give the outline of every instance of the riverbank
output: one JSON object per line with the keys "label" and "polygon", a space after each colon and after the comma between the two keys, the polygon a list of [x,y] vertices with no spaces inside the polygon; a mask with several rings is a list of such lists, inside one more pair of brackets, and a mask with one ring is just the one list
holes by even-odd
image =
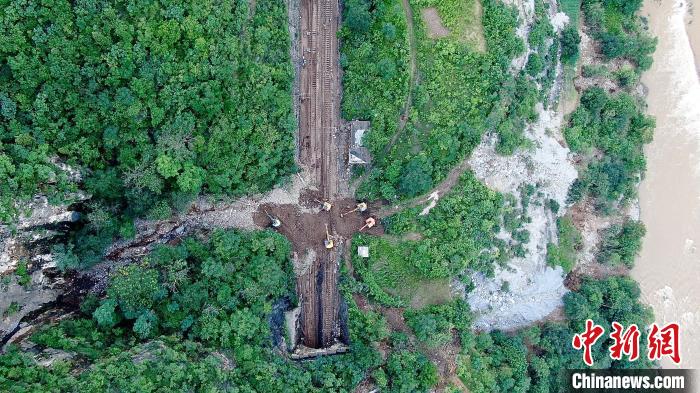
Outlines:
{"label": "riverbank", "polygon": [[[700,252],[696,249],[700,243],[700,143],[700,83],[697,72],[700,61],[700,23],[692,23],[691,7],[683,0],[646,0],[641,14],[648,17],[650,32],[659,39],[652,68],[642,76],[642,82],[648,90],[648,113],[656,118],[657,124],[654,141],[646,147],[647,173],[640,187],[641,218],[648,229],[641,254],[631,274],[640,283],[643,300],[654,308],[656,320],[660,323],[677,322],[681,324],[682,368],[700,368],[700,335],[696,334],[700,326],[700,289],[697,284],[700,277]],[[672,363],[665,361],[662,366],[673,367]]]}

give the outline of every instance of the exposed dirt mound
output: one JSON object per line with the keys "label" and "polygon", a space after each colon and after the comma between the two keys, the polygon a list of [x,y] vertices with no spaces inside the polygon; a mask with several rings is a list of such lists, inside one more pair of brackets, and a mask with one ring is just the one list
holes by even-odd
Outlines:
{"label": "exposed dirt mound", "polygon": [[[318,212],[304,212],[296,205],[285,205],[263,204],[254,214],[253,220],[258,227],[271,227],[272,222],[270,216],[278,218],[282,224],[277,230],[291,241],[294,251],[301,253],[309,249],[320,251],[324,250],[323,242],[326,238],[326,228],[333,239],[348,239],[365,224],[365,220],[371,216],[371,205],[365,213],[355,212],[347,214],[342,217],[340,215],[351,210],[355,207],[356,201],[352,199],[348,199],[334,202],[330,212],[320,210],[320,203],[316,203],[313,198],[301,204],[318,208]],[[373,227],[362,231],[375,235],[382,235],[384,231],[378,219],[377,224]]]}
{"label": "exposed dirt mound", "polygon": [[[282,223],[276,230],[287,238],[292,243],[297,281],[297,292],[299,296],[301,310],[300,314],[301,330],[299,337],[300,350],[304,352],[305,348],[321,348],[332,347],[340,336],[341,327],[339,322],[340,296],[337,289],[338,269],[341,256],[346,249],[346,243],[365,223],[371,217],[372,205],[364,212],[349,212],[355,208],[357,202],[353,199],[344,199],[333,202],[330,212],[323,210],[319,192],[311,190],[303,193],[298,204],[262,204],[253,215],[253,221],[259,227],[272,227],[272,219],[277,219]],[[362,231],[376,235],[384,234],[380,221],[376,219],[376,225]],[[333,240],[335,246],[328,250],[323,243],[329,238]]]}
{"label": "exposed dirt mound", "polygon": [[421,10],[421,16],[428,29],[428,36],[431,38],[439,38],[447,36],[450,34],[450,31],[444,26],[441,18],[436,8],[430,7]]}

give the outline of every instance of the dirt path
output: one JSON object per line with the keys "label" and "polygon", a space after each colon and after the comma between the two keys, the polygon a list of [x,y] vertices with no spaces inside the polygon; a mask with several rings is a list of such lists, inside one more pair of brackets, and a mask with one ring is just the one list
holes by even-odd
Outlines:
{"label": "dirt path", "polygon": [[436,187],[427,193],[418,197],[391,206],[387,206],[377,211],[376,216],[380,218],[385,218],[397,213],[402,210],[412,208],[430,203],[435,194],[439,198],[448,193],[458,182],[462,174],[466,171],[470,169],[469,158],[468,156],[452,169],[444,180]]}
{"label": "dirt path", "polygon": [[412,104],[412,97],[413,91],[418,82],[417,61],[417,45],[414,31],[413,18],[413,13],[408,0],[402,0],[402,7],[404,10],[406,16],[409,45],[410,63],[410,67],[409,88],[402,115],[400,117],[399,124],[396,131],[384,149],[384,154],[386,155],[394,144],[395,144],[405,128],[407,124]]}
{"label": "dirt path", "polygon": [[[413,21],[413,14],[408,0],[402,0],[402,7],[405,13],[407,22],[407,31],[409,43],[409,53],[410,57],[409,64],[409,86],[406,98],[402,112],[399,118],[399,123],[395,132],[383,150],[383,155],[387,156],[390,150],[396,143],[403,132],[408,122],[411,108],[412,107],[413,91],[418,82],[417,57],[417,45],[415,37]],[[354,191],[361,184],[367,180],[371,172],[371,168],[368,168],[363,175],[354,180],[351,187]]]}

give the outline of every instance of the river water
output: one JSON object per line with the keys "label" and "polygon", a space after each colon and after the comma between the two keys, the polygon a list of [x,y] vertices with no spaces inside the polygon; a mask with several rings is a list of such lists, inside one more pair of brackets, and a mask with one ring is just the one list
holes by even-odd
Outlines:
{"label": "river water", "polygon": [[[640,187],[641,218],[648,228],[642,251],[631,274],[640,284],[644,301],[652,306],[658,323],[677,322],[681,324],[681,368],[700,368],[700,249],[700,135],[700,84],[695,59],[700,59],[700,18],[692,24],[693,5],[684,0],[646,0],[641,14],[648,17],[651,33],[659,39],[653,67],[643,75],[642,82],[648,89],[648,113],[656,117],[657,125],[654,141],[647,147],[648,171]],[[663,367],[675,367],[670,361],[664,360]],[[700,13],[700,0],[692,0],[699,6],[694,9]]]}

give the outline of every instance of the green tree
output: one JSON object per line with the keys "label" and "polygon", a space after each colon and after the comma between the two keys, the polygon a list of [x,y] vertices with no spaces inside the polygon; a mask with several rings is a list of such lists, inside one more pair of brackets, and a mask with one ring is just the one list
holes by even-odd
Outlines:
{"label": "green tree", "polygon": [[142,313],[152,309],[156,301],[163,296],[163,290],[159,280],[159,274],[156,270],[137,265],[131,265],[119,269],[113,276],[107,292],[109,299],[116,301],[124,315],[128,319],[137,319]]}
{"label": "green tree", "polygon": [[430,165],[426,160],[417,157],[410,161],[404,170],[401,180],[399,190],[404,194],[410,197],[420,195],[429,190],[432,186],[432,179],[429,171]]}
{"label": "green tree", "polygon": [[113,300],[108,300],[103,302],[100,306],[96,308],[92,315],[95,320],[99,326],[106,328],[110,328],[115,326],[119,321],[119,317],[115,311],[117,303]]}
{"label": "green tree", "polygon": [[579,53],[580,35],[578,31],[578,27],[573,25],[569,25],[561,31],[561,58],[563,62],[569,64],[573,64],[577,61]]}
{"label": "green tree", "polygon": [[398,392],[402,393],[415,392],[428,392],[438,381],[437,368],[421,353],[405,351],[399,351],[392,353],[387,361],[386,372],[389,382],[389,392]]}
{"label": "green tree", "polygon": [[633,268],[635,259],[642,245],[642,240],[646,232],[645,225],[639,221],[626,220],[622,225],[613,225],[604,232],[603,237],[598,256],[600,262],[613,265],[618,265],[622,264],[628,268]]}

